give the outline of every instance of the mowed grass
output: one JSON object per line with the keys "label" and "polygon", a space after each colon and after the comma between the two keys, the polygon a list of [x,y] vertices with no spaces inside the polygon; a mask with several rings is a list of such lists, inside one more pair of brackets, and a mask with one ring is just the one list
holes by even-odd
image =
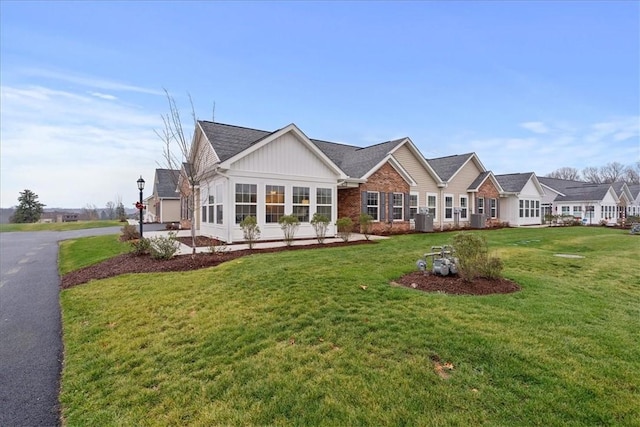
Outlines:
{"label": "mowed grass", "polygon": [[121,242],[118,235],[104,235],[75,239],[71,239],[60,242],[59,249],[59,271],[61,275],[77,269],[98,263],[119,254],[126,253],[131,250],[131,245],[127,242]]}
{"label": "mowed grass", "polygon": [[[400,236],[372,245],[254,255],[209,269],[183,273],[126,275],[65,290],[61,293],[65,355],[60,397],[65,425],[80,425],[478,425],[640,425],[640,240],[624,231],[601,228],[574,227],[547,229],[508,229],[484,232],[493,250],[505,261],[505,275],[522,285],[521,293],[487,296],[451,296],[390,286],[389,281],[415,269],[415,261],[433,245],[451,241],[452,233]],[[435,361],[453,363],[453,369],[440,376]],[[580,259],[555,257],[557,253],[583,255]]]}
{"label": "mowed grass", "polygon": [[123,223],[117,220],[96,220],[94,221],[82,221],[53,223],[25,223],[21,224],[7,223],[0,224],[0,232],[23,231],[66,231],[73,230],[119,226],[123,226]]}

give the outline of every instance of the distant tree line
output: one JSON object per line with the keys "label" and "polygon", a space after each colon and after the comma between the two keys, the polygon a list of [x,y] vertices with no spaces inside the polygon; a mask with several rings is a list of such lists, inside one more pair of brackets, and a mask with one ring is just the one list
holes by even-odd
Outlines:
{"label": "distant tree line", "polygon": [[585,167],[581,172],[578,169],[570,167],[562,167],[548,174],[547,177],[567,180],[580,181],[599,184],[600,183],[626,182],[628,184],[640,184],[640,160],[631,165],[626,166],[618,162],[611,162],[603,166],[598,167],[592,166]]}

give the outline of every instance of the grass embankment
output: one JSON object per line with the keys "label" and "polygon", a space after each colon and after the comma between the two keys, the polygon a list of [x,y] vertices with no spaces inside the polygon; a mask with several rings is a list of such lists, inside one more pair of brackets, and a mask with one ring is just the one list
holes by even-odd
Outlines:
{"label": "grass embankment", "polygon": [[118,235],[104,235],[75,239],[71,239],[60,242],[59,271],[61,275],[91,265],[98,263],[119,254],[126,253],[131,250],[131,245],[126,242],[121,242]]}
{"label": "grass embankment", "polygon": [[[372,245],[255,255],[214,268],[184,273],[128,275],[94,282],[62,292],[65,359],[61,388],[62,414],[67,425],[548,425],[640,425],[640,276],[640,240],[624,231],[599,228],[574,227],[551,229],[509,229],[485,232],[491,247],[504,260],[506,276],[518,282],[524,290],[513,294],[477,297],[431,294],[390,286],[388,281],[415,269],[415,261],[433,245],[448,242],[451,233],[401,236]],[[442,372],[437,361],[453,363],[453,369]],[[581,259],[554,257],[556,253],[583,255]]]}
{"label": "grass embankment", "polygon": [[12,223],[6,224],[0,224],[0,232],[23,231],[66,231],[73,230],[119,226],[121,227],[123,223],[116,220],[96,220],[94,221],[81,221],[71,222],[49,223],[28,223],[16,224]]}

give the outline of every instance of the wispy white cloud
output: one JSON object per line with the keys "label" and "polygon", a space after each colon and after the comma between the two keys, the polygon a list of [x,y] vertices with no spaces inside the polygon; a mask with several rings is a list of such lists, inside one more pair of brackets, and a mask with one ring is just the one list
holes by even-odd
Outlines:
{"label": "wispy white cloud", "polygon": [[108,94],[104,94],[99,92],[89,92],[89,94],[95,97],[104,99],[109,100],[116,100],[117,98],[116,96]]}
{"label": "wispy white cloud", "polygon": [[1,172],[1,207],[8,207],[16,204],[19,191],[29,188],[40,196],[40,201],[51,207],[80,207],[88,203],[102,206],[120,194],[125,202],[129,197],[134,201],[137,196],[135,181],[140,173],[151,180],[162,151],[162,144],[153,130],[161,126],[161,117],[109,96],[96,96],[82,92],[77,93],[40,86],[17,87],[13,86],[1,86],[2,109],[0,113],[2,165]]}
{"label": "wispy white cloud", "polygon": [[526,129],[538,134],[545,134],[549,132],[548,128],[544,123],[540,122],[536,122],[532,121],[533,122],[524,122],[519,125],[523,128]]}

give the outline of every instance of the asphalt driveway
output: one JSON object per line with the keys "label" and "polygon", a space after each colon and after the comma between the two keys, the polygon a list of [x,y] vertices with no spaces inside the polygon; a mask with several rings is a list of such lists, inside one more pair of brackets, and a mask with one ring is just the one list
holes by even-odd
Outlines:
{"label": "asphalt driveway", "polygon": [[57,267],[58,251],[58,241],[80,237],[120,233],[120,227],[105,228],[60,232],[14,232],[0,233],[0,426],[59,426],[59,408],[58,397],[62,358],[61,320],[59,302],[59,279]]}

